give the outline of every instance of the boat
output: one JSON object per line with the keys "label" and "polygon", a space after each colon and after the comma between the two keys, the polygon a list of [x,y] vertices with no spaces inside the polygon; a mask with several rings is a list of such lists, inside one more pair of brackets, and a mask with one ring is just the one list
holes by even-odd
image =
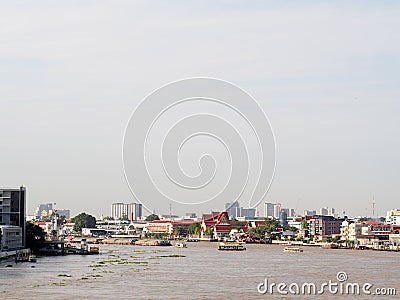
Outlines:
{"label": "boat", "polygon": [[298,247],[285,247],[283,251],[286,252],[292,252],[296,253],[303,252],[303,249],[302,249]]}
{"label": "boat", "polygon": [[176,243],[175,246],[177,248],[187,248],[187,245],[184,243]]}
{"label": "boat", "polygon": [[35,255],[30,255],[28,259],[28,262],[35,263],[37,262],[37,259]]}
{"label": "boat", "polygon": [[323,247],[321,248],[326,249],[338,249],[339,245],[338,247],[338,244],[334,243],[327,243],[321,246]]}
{"label": "boat", "polygon": [[171,243],[167,240],[161,240],[157,242],[156,245],[159,246],[171,246]]}
{"label": "boat", "polygon": [[92,254],[99,254],[99,247],[95,246],[91,246],[90,248],[89,246],[89,253]]}
{"label": "boat", "polygon": [[242,242],[237,241],[233,242],[220,242],[219,241],[217,250],[228,251],[242,251],[246,250],[245,243],[246,242]]}
{"label": "boat", "polygon": [[292,246],[294,245],[290,242],[281,244],[278,245],[285,246]]}

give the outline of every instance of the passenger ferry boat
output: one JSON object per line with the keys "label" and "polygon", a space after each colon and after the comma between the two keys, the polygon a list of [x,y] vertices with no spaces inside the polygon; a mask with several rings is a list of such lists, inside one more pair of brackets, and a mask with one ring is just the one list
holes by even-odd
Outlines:
{"label": "passenger ferry boat", "polygon": [[285,247],[283,251],[286,252],[292,252],[296,253],[303,252],[303,249],[302,249],[298,247]]}
{"label": "passenger ferry boat", "polygon": [[242,251],[246,250],[245,242],[234,241],[234,242],[227,241],[225,242],[219,242],[218,245],[218,250],[231,251]]}

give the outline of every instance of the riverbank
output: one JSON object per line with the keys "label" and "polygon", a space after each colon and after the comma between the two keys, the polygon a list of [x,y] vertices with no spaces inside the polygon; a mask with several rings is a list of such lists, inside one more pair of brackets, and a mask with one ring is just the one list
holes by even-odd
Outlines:
{"label": "riverbank", "polygon": [[[163,247],[144,247],[125,245],[99,245],[102,255],[82,256],[63,256],[39,257],[35,265],[24,263],[0,268],[0,294],[3,299],[34,299],[47,298],[51,295],[57,295],[57,299],[85,298],[102,299],[168,299],[206,299],[213,298],[228,299],[258,299],[265,298],[257,292],[257,284],[267,278],[271,282],[316,282],[336,280],[336,274],[340,271],[346,272],[350,282],[369,282],[378,287],[398,287],[399,278],[386,272],[395,266],[399,258],[398,253],[367,251],[330,251],[315,247],[306,248],[303,253],[284,253],[282,246],[276,245],[247,244],[247,251],[217,251],[217,243],[187,243],[188,248]],[[333,296],[324,295],[323,299],[337,299]],[[297,294],[295,299],[310,299]],[[357,299],[371,299],[361,295],[357,295]],[[232,283],[239,278],[240,284]]]}

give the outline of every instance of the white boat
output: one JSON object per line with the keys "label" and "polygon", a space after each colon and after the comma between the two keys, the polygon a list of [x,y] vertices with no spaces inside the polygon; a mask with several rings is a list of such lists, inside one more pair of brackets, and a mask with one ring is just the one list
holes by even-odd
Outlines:
{"label": "white boat", "polygon": [[175,247],[180,248],[187,248],[187,245],[184,243],[177,243],[176,242]]}
{"label": "white boat", "polygon": [[32,255],[30,255],[28,259],[28,262],[36,263],[37,261],[37,260],[36,256]]}
{"label": "white boat", "polygon": [[246,250],[245,242],[242,242],[236,241],[234,242],[220,242],[219,241],[217,250],[230,251],[242,251]]}
{"label": "white boat", "polygon": [[285,247],[284,250],[284,252],[292,252],[296,253],[303,252],[303,249],[302,249],[298,247]]}

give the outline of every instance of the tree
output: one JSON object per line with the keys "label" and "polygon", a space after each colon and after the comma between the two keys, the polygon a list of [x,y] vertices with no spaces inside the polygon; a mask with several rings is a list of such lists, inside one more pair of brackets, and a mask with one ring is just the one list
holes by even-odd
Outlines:
{"label": "tree", "polygon": [[31,249],[33,253],[37,253],[43,243],[45,239],[45,233],[41,227],[30,222],[26,222],[26,247],[30,248]]}
{"label": "tree", "polygon": [[213,230],[210,228],[206,230],[205,233],[206,236],[212,236],[213,234]]}
{"label": "tree", "polygon": [[145,220],[146,221],[150,221],[148,222],[155,220],[159,220],[159,219],[158,215],[154,214],[150,214],[152,215],[147,216]]}
{"label": "tree", "polygon": [[277,231],[277,230],[280,226],[279,221],[277,219],[273,218],[274,219],[267,219],[265,222],[266,230],[268,234],[271,234],[273,232]]}
{"label": "tree", "polygon": [[72,217],[72,221],[74,224],[74,228],[73,228],[75,232],[81,232],[82,230],[82,228],[95,228],[96,226],[96,218],[91,215],[85,213],[81,213],[73,218]]}
{"label": "tree", "polygon": [[289,231],[297,232],[298,230],[298,228],[296,227],[290,226],[286,229]]}
{"label": "tree", "polygon": [[304,229],[308,229],[308,224],[307,220],[303,220],[301,224],[301,228]]}
{"label": "tree", "polygon": [[267,232],[267,228],[269,228],[265,225],[261,225],[254,228],[251,228],[249,232],[255,238],[259,240],[265,240],[265,235]]}
{"label": "tree", "polygon": [[178,236],[179,237],[183,234],[184,230],[182,226],[176,226],[175,231],[175,236]]}
{"label": "tree", "polygon": [[193,235],[200,235],[201,231],[200,227],[200,223],[194,223],[190,225],[188,229],[189,233]]}

